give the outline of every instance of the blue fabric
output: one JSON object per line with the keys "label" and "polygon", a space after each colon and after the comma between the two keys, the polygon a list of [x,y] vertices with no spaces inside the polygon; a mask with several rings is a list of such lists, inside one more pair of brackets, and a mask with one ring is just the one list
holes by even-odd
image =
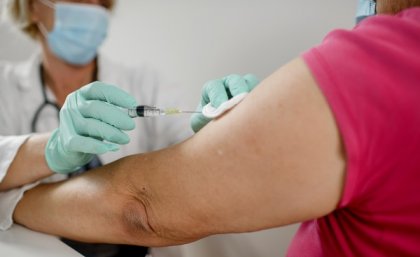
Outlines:
{"label": "blue fabric", "polygon": [[357,8],[356,19],[356,23],[358,23],[364,19],[370,16],[372,16],[376,14],[376,1],[372,0],[359,0],[359,3]]}

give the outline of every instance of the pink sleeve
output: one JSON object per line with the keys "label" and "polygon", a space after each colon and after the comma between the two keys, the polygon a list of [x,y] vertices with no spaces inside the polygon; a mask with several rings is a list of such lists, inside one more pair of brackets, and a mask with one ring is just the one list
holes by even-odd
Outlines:
{"label": "pink sleeve", "polygon": [[381,194],[384,198],[389,192],[378,190],[391,177],[395,175],[396,168],[404,160],[413,155],[413,149],[418,149],[415,142],[420,139],[420,135],[417,130],[420,126],[420,118],[418,104],[420,97],[420,52],[418,46],[420,39],[415,37],[407,41],[407,37],[413,31],[413,26],[406,26],[398,23],[398,30],[394,29],[396,21],[386,16],[373,19],[350,31],[338,30],[329,34],[321,45],[306,52],[302,56],[309,68],[332,109],[344,143],[347,161],[345,189],[339,207],[344,207],[356,202],[365,202]]}
{"label": "pink sleeve", "polygon": [[339,128],[345,148],[347,162],[346,169],[346,179],[345,190],[339,207],[344,206],[353,198],[354,187],[356,186],[360,159],[359,137],[355,123],[357,119],[358,106],[348,105],[348,103],[355,102],[351,94],[346,90],[339,87],[339,83],[335,77],[333,69],[327,61],[323,59],[322,55],[318,49],[315,48],[303,55],[305,61],[310,68],[320,88],[327,100],[334,114],[334,117]]}

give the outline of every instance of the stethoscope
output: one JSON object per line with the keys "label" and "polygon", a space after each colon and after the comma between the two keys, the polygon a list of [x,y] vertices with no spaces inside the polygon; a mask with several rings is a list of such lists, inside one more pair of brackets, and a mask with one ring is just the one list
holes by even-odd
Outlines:
{"label": "stethoscope", "polygon": [[[43,109],[49,106],[52,106],[57,112],[57,120],[59,120],[59,115],[60,107],[56,102],[50,101],[47,97],[45,79],[44,72],[44,68],[42,64],[40,64],[39,69],[39,73],[41,90],[43,98],[43,102],[41,104],[36,110],[31,122],[31,133],[33,133],[37,132],[36,130],[36,126],[40,117],[40,115]],[[94,71],[93,81],[97,80],[97,66],[96,64]]]}
{"label": "stethoscope", "polygon": [[57,119],[59,119],[59,114],[60,108],[57,104],[57,103],[50,101],[47,97],[45,82],[44,71],[44,70],[42,63],[39,67],[40,85],[43,98],[43,102],[36,110],[31,122],[31,133],[33,133],[37,132],[36,130],[36,126],[39,119],[41,113],[43,109],[49,106],[51,106],[57,110]]}

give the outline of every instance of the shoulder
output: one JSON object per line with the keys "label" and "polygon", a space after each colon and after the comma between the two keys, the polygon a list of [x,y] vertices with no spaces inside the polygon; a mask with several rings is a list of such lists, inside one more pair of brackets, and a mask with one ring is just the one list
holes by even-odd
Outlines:
{"label": "shoulder", "polygon": [[[318,51],[331,55],[331,58],[345,57],[350,54],[350,57],[360,57],[360,55],[367,55],[373,59],[382,57],[379,54],[384,54],[393,53],[394,58],[400,58],[394,53],[400,51],[402,55],[411,55],[410,51],[419,52],[418,43],[420,39],[420,8],[415,8],[415,10],[408,10],[397,15],[379,15],[368,18],[350,30],[339,29],[331,32],[326,36],[323,42],[319,46],[315,47]],[[417,20],[411,17],[417,15]]]}
{"label": "shoulder", "polygon": [[420,68],[418,58],[420,54],[420,48],[417,46],[420,39],[420,8],[418,8],[418,19],[416,23],[410,19],[404,18],[404,12],[400,15],[393,16],[387,15],[380,15],[376,17],[372,17],[365,20],[351,30],[337,30],[333,31],[327,35],[322,43],[301,55],[317,80],[321,87],[327,84],[334,84],[335,88],[341,85],[348,86],[352,83],[352,90],[377,90],[380,84],[376,82],[383,82],[387,76],[389,80],[402,80],[407,76],[411,77],[420,72]]}

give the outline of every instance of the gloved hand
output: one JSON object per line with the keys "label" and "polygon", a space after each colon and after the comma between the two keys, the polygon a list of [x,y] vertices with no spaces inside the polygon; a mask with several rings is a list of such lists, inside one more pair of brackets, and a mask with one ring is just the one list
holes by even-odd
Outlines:
{"label": "gloved hand", "polygon": [[197,109],[200,113],[194,114],[191,118],[191,127],[195,133],[197,132],[207,124],[211,119],[204,116],[201,112],[204,106],[209,103],[216,108],[233,97],[242,93],[249,92],[260,82],[256,76],[251,74],[248,74],[244,76],[236,75],[230,75],[221,79],[215,80],[210,81],[205,84],[202,90],[202,96],[201,101]]}
{"label": "gloved hand", "polygon": [[51,170],[64,174],[73,172],[78,170],[92,159],[95,154],[102,154],[109,151],[117,151],[120,144],[127,144],[129,141],[129,136],[122,130],[130,130],[134,129],[135,125],[134,121],[128,116],[128,112],[119,108],[131,108],[137,105],[135,99],[130,95],[124,91],[116,87],[99,82],[94,82],[68,95],[64,104],[60,111],[60,123],[58,128],[52,134],[46,146],[45,153],[47,163]]}

